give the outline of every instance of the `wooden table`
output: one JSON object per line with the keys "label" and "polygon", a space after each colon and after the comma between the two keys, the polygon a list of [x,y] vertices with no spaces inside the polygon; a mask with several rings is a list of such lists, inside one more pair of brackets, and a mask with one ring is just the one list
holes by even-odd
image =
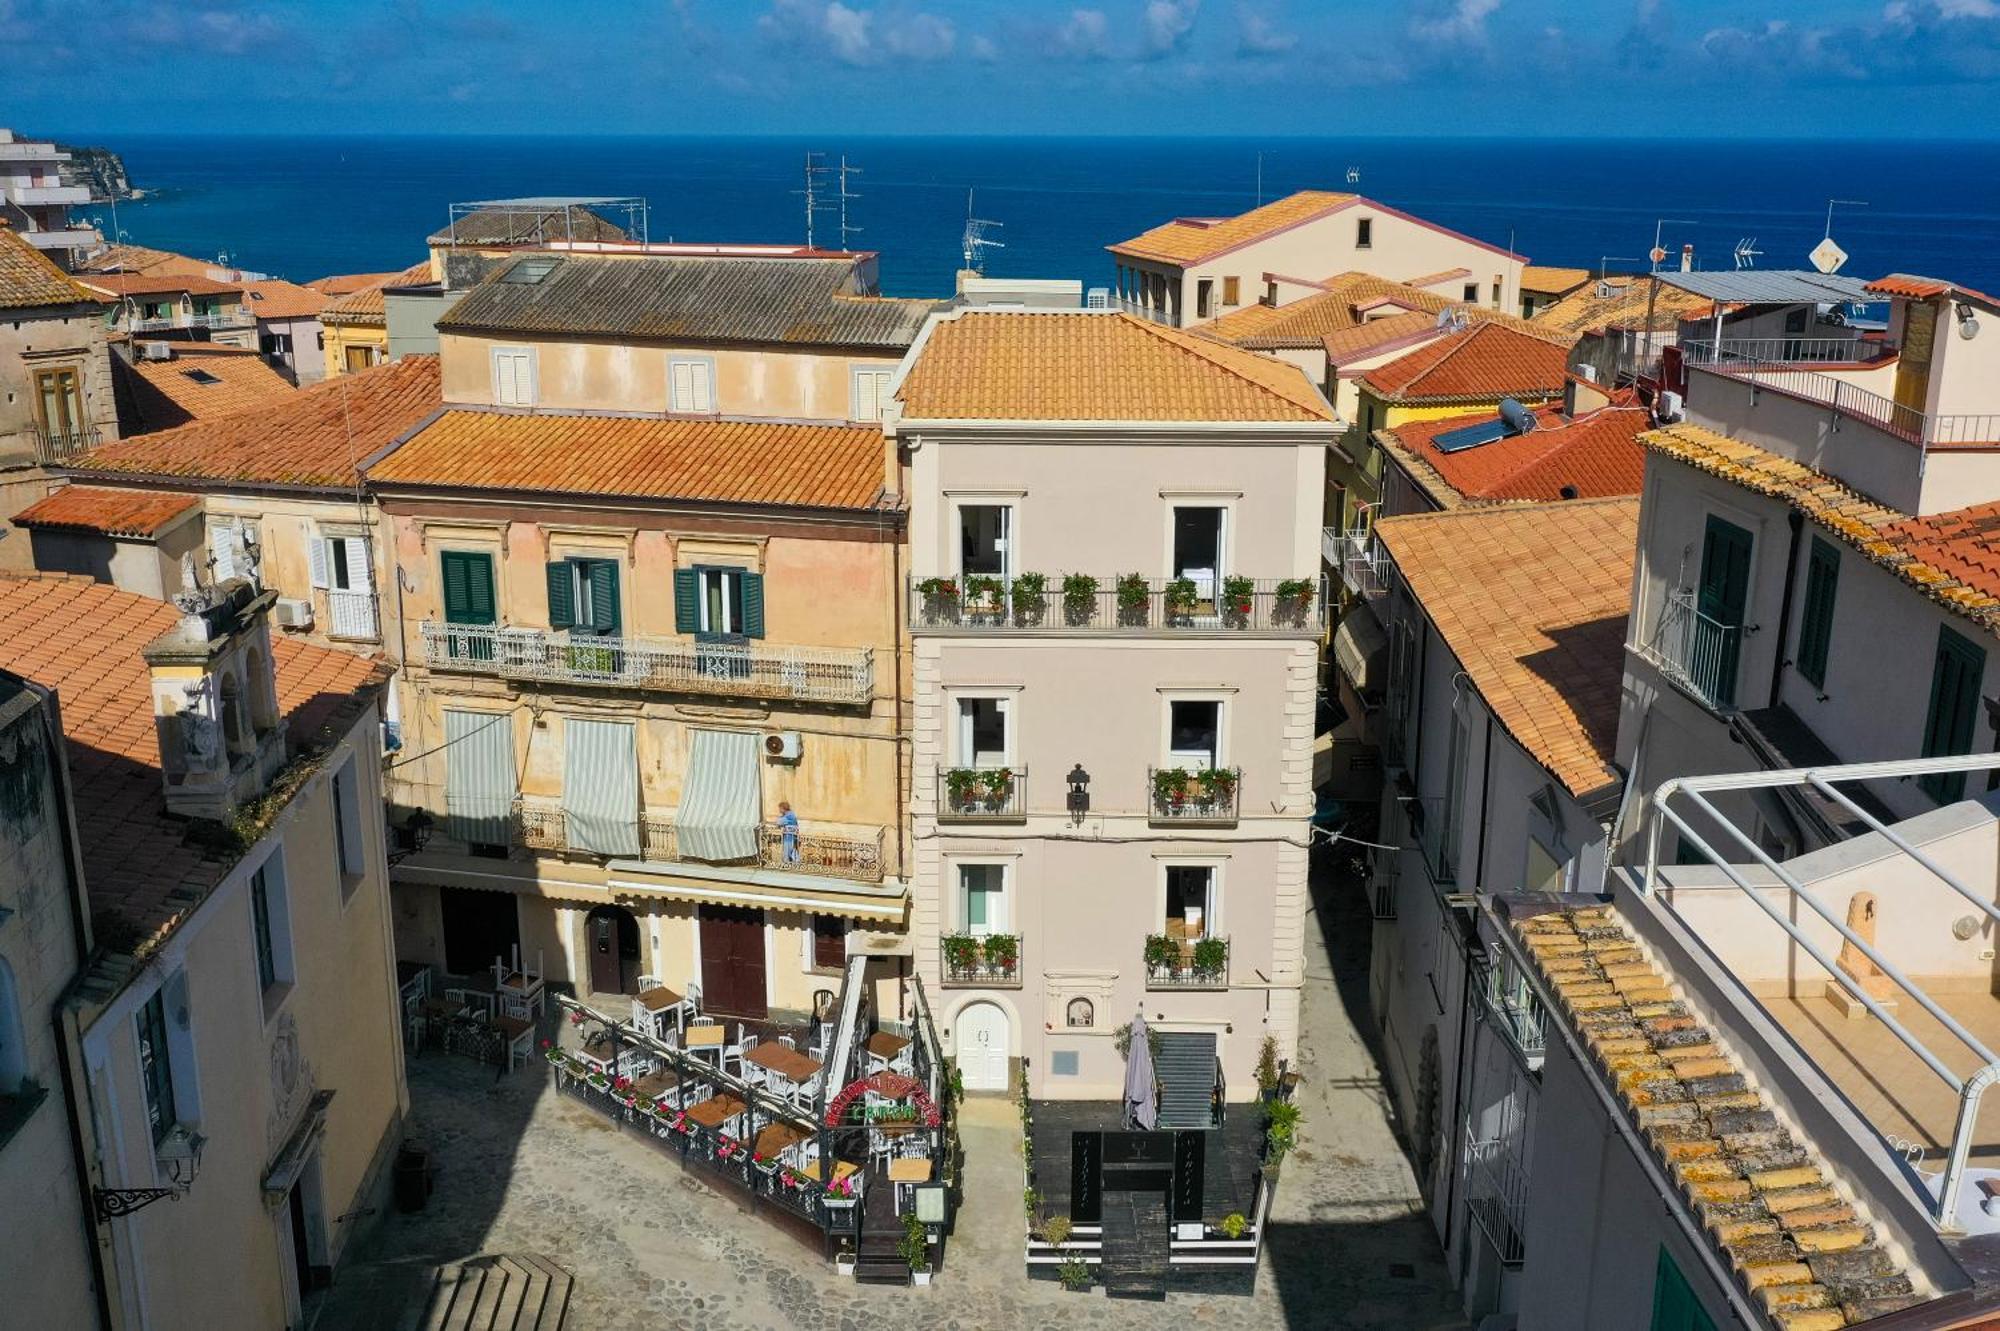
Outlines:
{"label": "wooden table", "polygon": [[727,1043],[726,1028],[720,1024],[695,1024],[687,1027],[683,1037],[683,1046],[690,1050],[703,1048],[722,1049]]}
{"label": "wooden table", "polygon": [[639,1078],[633,1084],[632,1090],[642,1100],[655,1102],[679,1087],[679,1076],[670,1070],[660,1069]]}
{"label": "wooden table", "polygon": [[769,1124],[759,1131],[753,1143],[753,1154],[767,1162],[774,1161],[784,1152],[810,1139],[812,1134],[789,1123],[779,1122]]}
{"label": "wooden table", "polygon": [[796,1085],[805,1083],[821,1071],[821,1063],[809,1056],[775,1042],[759,1044],[744,1055],[746,1063],[754,1064]]}
{"label": "wooden table", "polygon": [[869,1059],[871,1071],[880,1071],[889,1069],[895,1061],[909,1049],[911,1042],[908,1038],[884,1031],[877,1031],[869,1037],[864,1046]]}
{"label": "wooden table", "polygon": [[612,1075],[612,1063],[615,1056],[633,1048],[630,1044],[616,1041],[607,1033],[601,1031],[585,1040],[578,1050],[578,1055],[581,1060],[607,1075]]}
{"label": "wooden table", "polygon": [[658,1013],[681,1004],[682,996],[668,988],[659,986],[644,991],[635,996],[634,1002],[650,1013]]}
{"label": "wooden table", "polygon": [[515,1059],[524,1064],[528,1061],[535,1027],[531,1021],[502,1015],[492,1019],[491,1024],[501,1037],[505,1051],[505,1064],[510,1073],[517,1064]]}
{"label": "wooden table", "polygon": [[725,1123],[743,1113],[748,1108],[745,1102],[727,1094],[719,1094],[688,1107],[685,1112],[688,1120],[698,1126],[712,1130],[720,1130]]}
{"label": "wooden table", "polygon": [[905,1209],[906,1189],[913,1185],[930,1181],[932,1174],[932,1161],[925,1157],[896,1157],[888,1162],[887,1177],[895,1189],[896,1210],[899,1214]]}

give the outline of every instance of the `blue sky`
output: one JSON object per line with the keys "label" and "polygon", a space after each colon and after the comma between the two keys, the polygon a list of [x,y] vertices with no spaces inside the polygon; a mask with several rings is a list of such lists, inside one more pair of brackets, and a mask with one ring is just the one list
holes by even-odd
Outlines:
{"label": "blue sky", "polygon": [[1146,0],[258,0],[0,0],[0,122],[64,136],[148,130],[311,132],[1370,134],[1992,136],[2000,132],[2000,0]]}

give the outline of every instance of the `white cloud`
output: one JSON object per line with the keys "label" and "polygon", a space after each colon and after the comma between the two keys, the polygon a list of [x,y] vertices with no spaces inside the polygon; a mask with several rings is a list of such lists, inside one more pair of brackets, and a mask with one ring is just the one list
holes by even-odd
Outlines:
{"label": "white cloud", "polygon": [[1200,0],[1148,0],[1143,13],[1144,53],[1148,58],[1160,58],[1174,53],[1181,47],[1194,24],[1199,10]]}
{"label": "white cloud", "polygon": [[873,56],[869,29],[873,16],[870,12],[853,10],[834,0],[826,6],[821,23],[834,55],[844,63],[855,64],[865,63]]}
{"label": "white cloud", "polygon": [[1483,43],[1486,36],[1485,24],[1488,17],[1499,9],[1501,0],[1448,0],[1448,4],[1428,3],[1410,20],[1410,34],[1422,40],[1437,43]]}
{"label": "white cloud", "polygon": [[1079,59],[1103,59],[1109,57],[1109,21],[1103,10],[1079,8],[1072,10],[1067,19],[1057,27],[1053,35],[1055,49],[1059,52]]}
{"label": "white cloud", "polygon": [[1298,43],[1296,35],[1279,29],[1274,20],[1262,11],[1247,8],[1238,10],[1239,53],[1252,56],[1275,56],[1290,50]]}
{"label": "white cloud", "polygon": [[947,58],[955,51],[957,38],[955,26],[947,19],[928,13],[919,12],[889,28],[884,42],[891,53],[907,59],[927,61]]}
{"label": "white cloud", "polygon": [[983,63],[993,63],[998,61],[1000,53],[996,43],[986,34],[975,34],[968,44],[968,49],[973,59]]}

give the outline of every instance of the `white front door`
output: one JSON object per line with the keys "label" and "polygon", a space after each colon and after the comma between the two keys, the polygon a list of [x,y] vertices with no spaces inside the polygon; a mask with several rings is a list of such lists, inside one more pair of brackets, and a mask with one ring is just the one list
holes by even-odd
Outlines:
{"label": "white front door", "polygon": [[956,1020],[956,1054],[964,1088],[969,1091],[1005,1091],[1008,1085],[1008,1018],[999,1007],[990,1003],[975,1003],[962,1010]]}

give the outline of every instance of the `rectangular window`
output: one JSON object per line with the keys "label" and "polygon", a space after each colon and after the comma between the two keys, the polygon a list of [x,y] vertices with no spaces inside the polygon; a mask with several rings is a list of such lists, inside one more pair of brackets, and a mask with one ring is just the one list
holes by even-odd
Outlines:
{"label": "rectangular window", "polygon": [[699,566],[674,572],[676,631],[709,640],[733,640],[765,637],[763,575],[749,570],[730,566]]}
{"label": "rectangular window", "polygon": [[958,703],[959,725],[958,759],[962,766],[992,768],[1011,764],[1010,700],[1003,697],[978,698],[961,698]]}
{"label": "rectangular window", "polygon": [[1007,933],[1009,929],[1005,882],[1006,873],[1005,866],[996,864],[960,864],[959,869],[960,901],[960,917],[964,932],[978,936]]}
{"label": "rectangular window", "polygon": [[550,627],[555,630],[570,630],[576,634],[607,636],[618,634],[621,626],[618,561],[606,559],[571,558],[552,562],[547,568]]}
{"label": "rectangular window", "polygon": [[1240,302],[1240,278],[1236,276],[1228,276],[1223,279],[1223,291],[1222,302],[1224,306],[1231,307],[1237,306]]}
{"label": "rectangular window", "polygon": [[1217,700],[1174,699],[1169,701],[1168,757],[1171,765],[1198,770],[1216,767],[1220,762],[1220,727],[1222,704]]}
{"label": "rectangular window", "polygon": [[160,1144],[178,1122],[166,1020],[165,986],[141,1006],[136,1018],[137,1045],[150,1129],[155,1146]]}
{"label": "rectangular window", "polygon": [[1196,296],[1197,317],[1204,319],[1211,317],[1213,310],[1213,280],[1205,278],[1197,281]]}
{"label": "rectangular window", "polygon": [[500,406],[532,407],[539,400],[534,352],[529,348],[495,347],[490,352],[493,387],[493,401]]}
{"label": "rectangular window", "polygon": [[1452,712],[1441,823],[1435,849],[1434,874],[1438,882],[1455,882],[1461,817],[1469,746],[1469,729],[1455,707]]}
{"label": "rectangular window", "polygon": [[1364,250],[1375,244],[1375,219],[1370,216],[1355,219],[1354,228],[1354,249]]}
{"label": "rectangular window", "polygon": [[1715,1324],[1696,1299],[1692,1289],[1667,1251],[1663,1246],[1658,1255],[1652,1315],[1648,1331],[1715,1331]]}
{"label": "rectangular window", "polygon": [[1275,307],[1278,303],[1278,282],[1270,279],[1266,284],[1263,300],[1264,305]]}
{"label": "rectangular window", "polygon": [[1218,925],[1214,901],[1215,871],[1213,866],[1170,865],[1166,867],[1166,887],[1163,933],[1180,941],[1197,941],[1214,935]]}
{"label": "rectangular window", "polygon": [[737,569],[711,567],[695,569],[698,584],[699,608],[697,632],[712,636],[734,636],[742,633],[744,571]]}
{"label": "rectangular window", "polygon": [[[364,839],[358,787],[358,769],[354,758],[350,756],[334,774],[331,785],[331,805],[334,828],[337,864],[343,880],[356,879],[364,872],[365,861]],[[353,882],[343,881],[343,895],[352,892]]]}
{"label": "rectangular window", "polygon": [[264,870],[260,867],[252,876],[250,888],[256,961],[260,990],[268,990],[278,981],[267,877]]}
{"label": "rectangular window", "polygon": [[275,854],[251,874],[250,889],[254,949],[259,983],[264,996],[266,1019],[274,1013],[287,985],[296,978],[286,881],[281,860]]}
{"label": "rectangular window", "polygon": [[[1921,757],[1970,754],[1978,716],[1985,663],[1985,650],[1949,628],[1940,627]],[[1964,795],[1965,773],[1931,773],[1920,778],[1919,787],[1940,804],[1954,802]]]}
{"label": "rectangular window", "polygon": [[846,965],[846,923],[841,917],[828,915],[813,915],[812,923],[813,966],[822,969],[839,969]]}
{"label": "rectangular window", "polygon": [[355,345],[344,348],[344,366],[347,371],[354,372],[369,368],[374,362],[374,347],[366,345]]}
{"label": "rectangular window", "polygon": [[850,419],[857,422],[880,421],[883,409],[890,396],[890,384],[895,371],[887,367],[857,367],[852,373],[852,398]]}
{"label": "rectangular window", "polygon": [[1462,285],[1462,300],[1466,303],[1477,303],[1479,291],[1477,282],[1469,282]]}
{"label": "rectangular window", "polygon": [[1005,505],[962,505],[958,508],[960,536],[960,572],[963,577],[988,576],[1004,579],[1010,576],[1012,507]]}
{"label": "rectangular window", "polygon": [[1224,571],[1226,545],[1227,509],[1217,506],[1177,506],[1172,513],[1172,577],[1193,581],[1198,601],[1211,603],[1201,608],[1211,613]]}
{"label": "rectangular window", "polygon": [[441,552],[441,577],[445,617],[448,624],[491,625],[497,622],[494,579],[494,557],[491,553],[447,550]]}
{"label": "rectangular window", "polygon": [[81,399],[79,373],[73,368],[38,370],[34,375],[37,421],[44,433],[50,435],[70,435],[84,430],[86,423]]}
{"label": "rectangular window", "polygon": [[1491,296],[1490,303],[1495,308],[1499,308],[1501,302],[1502,282],[1501,278],[1497,276],[1491,281]]}
{"label": "rectangular window", "polygon": [[678,413],[710,414],[716,411],[714,379],[716,374],[712,358],[692,358],[676,357],[669,360],[669,410]]}
{"label": "rectangular window", "polygon": [[1817,687],[1824,689],[1840,562],[1838,551],[1823,539],[1814,536],[1810,547],[1796,667],[1801,676]]}

